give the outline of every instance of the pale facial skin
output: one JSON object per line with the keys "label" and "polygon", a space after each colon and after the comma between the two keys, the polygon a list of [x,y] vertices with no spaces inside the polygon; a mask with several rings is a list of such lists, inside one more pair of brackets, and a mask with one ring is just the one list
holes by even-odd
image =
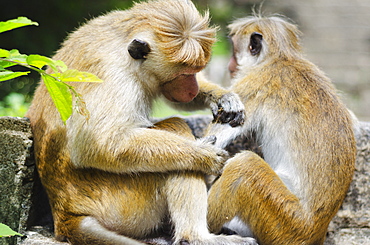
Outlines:
{"label": "pale facial skin", "polygon": [[234,37],[232,37],[231,40],[232,47],[233,53],[230,59],[228,64],[228,68],[230,73],[231,78],[233,78],[234,77],[237,70],[238,63],[237,62],[235,54],[236,54],[235,46],[234,42],[235,44],[236,41]]}

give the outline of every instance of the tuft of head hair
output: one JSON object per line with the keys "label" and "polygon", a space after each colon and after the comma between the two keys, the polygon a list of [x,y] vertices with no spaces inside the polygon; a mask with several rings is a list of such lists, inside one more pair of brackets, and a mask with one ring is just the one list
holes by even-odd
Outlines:
{"label": "tuft of head hair", "polygon": [[141,16],[147,16],[147,23],[153,32],[158,45],[158,49],[170,59],[170,62],[181,63],[191,66],[205,66],[211,57],[212,46],[216,39],[216,34],[217,28],[209,26],[210,22],[209,13],[205,11],[204,16],[200,14],[192,2],[188,0],[157,0],[155,1],[142,2],[135,5],[134,9],[139,7]]}
{"label": "tuft of head hair", "polygon": [[287,18],[280,15],[276,15],[268,17],[263,17],[260,15],[256,14],[245,18],[238,19],[236,20],[228,26],[231,36],[247,36],[254,32],[261,33],[265,42],[268,47],[268,51],[269,55],[276,55],[287,58],[291,57],[295,57],[301,54],[300,38],[301,34],[297,26],[291,23]]}

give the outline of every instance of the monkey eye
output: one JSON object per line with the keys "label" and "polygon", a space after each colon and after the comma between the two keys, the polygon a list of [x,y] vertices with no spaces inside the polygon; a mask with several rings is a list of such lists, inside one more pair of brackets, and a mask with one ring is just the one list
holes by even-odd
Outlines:
{"label": "monkey eye", "polygon": [[262,34],[261,34],[257,32],[254,32],[251,34],[249,47],[250,53],[254,56],[255,56],[259,54],[262,48],[262,42],[263,38]]}

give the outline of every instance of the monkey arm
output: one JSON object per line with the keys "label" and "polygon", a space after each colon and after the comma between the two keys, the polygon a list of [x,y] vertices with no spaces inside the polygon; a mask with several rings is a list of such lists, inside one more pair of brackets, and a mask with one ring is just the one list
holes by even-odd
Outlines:
{"label": "monkey arm", "polygon": [[79,133],[69,145],[72,162],[78,167],[88,167],[100,169],[106,171],[118,173],[161,172],[176,171],[199,171],[210,174],[220,173],[226,156],[225,152],[213,146],[211,141],[203,140],[190,140],[171,132],[146,128],[136,128],[119,132],[104,132],[97,134],[95,130],[89,130],[90,133]]}
{"label": "monkey arm", "polygon": [[233,127],[239,126],[243,124],[245,119],[244,106],[240,100],[238,95],[215,84],[210,82],[206,79],[202,73],[198,73],[197,78],[199,86],[199,91],[198,95],[194,99],[194,100],[188,103],[170,103],[170,105],[178,109],[185,110],[195,110],[209,108],[210,106],[214,118],[214,122],[223,124],[227,123]]}
{"label": "monkey arm", "polygon": [[239,136],[244,134],[244,130],[245,130],[243,126],[239,127],[233,127],[227,124],[211,123],[207,128],[205,134],[205,136],[215,136],[216,138],[215,146],[223,149],[224,148],[235,139]]}

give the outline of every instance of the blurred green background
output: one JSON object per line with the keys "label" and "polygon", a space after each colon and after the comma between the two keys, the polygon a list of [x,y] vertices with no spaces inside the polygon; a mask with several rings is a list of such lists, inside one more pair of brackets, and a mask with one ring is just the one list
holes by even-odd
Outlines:
{"label": "blurred green background", "polygon": [[[0,21],[4,21],[22,16],[28,17],[30,19],[39,23],[39,26],[31,26],[18,29],[0,34],[0,48],[9,49],[18,49],[21,53],[28,54],[39,54],[51,57],[69,33],[90,19],[110,11],[118,9],[127,9],[133,5],[133,1],[123,0],[47,0],[30,1],[24,0],[15,0],[11,2],[7,2],[0,0],[3,4],[0,5]],[[31,75],[0,83],[0,116],[23,116],[32,98],[34,90],[38,82],[39,78],[37,73],[32,72]],[[218,1],[197,0],[193,1],[199,10],[203,11],[207,9],[211,12],[212,19],[212,23],[221,27],[217,43],[214,47],[214,56],[224,56],[228,54],[229,50],[225,25],[231,20],[231,16],[245,15],[251,11],[252,4],[247,1]],[[163,106],[163,103],[159,102],[154,111],[154,116],[166,116],[177,112],[168,108]]]}

